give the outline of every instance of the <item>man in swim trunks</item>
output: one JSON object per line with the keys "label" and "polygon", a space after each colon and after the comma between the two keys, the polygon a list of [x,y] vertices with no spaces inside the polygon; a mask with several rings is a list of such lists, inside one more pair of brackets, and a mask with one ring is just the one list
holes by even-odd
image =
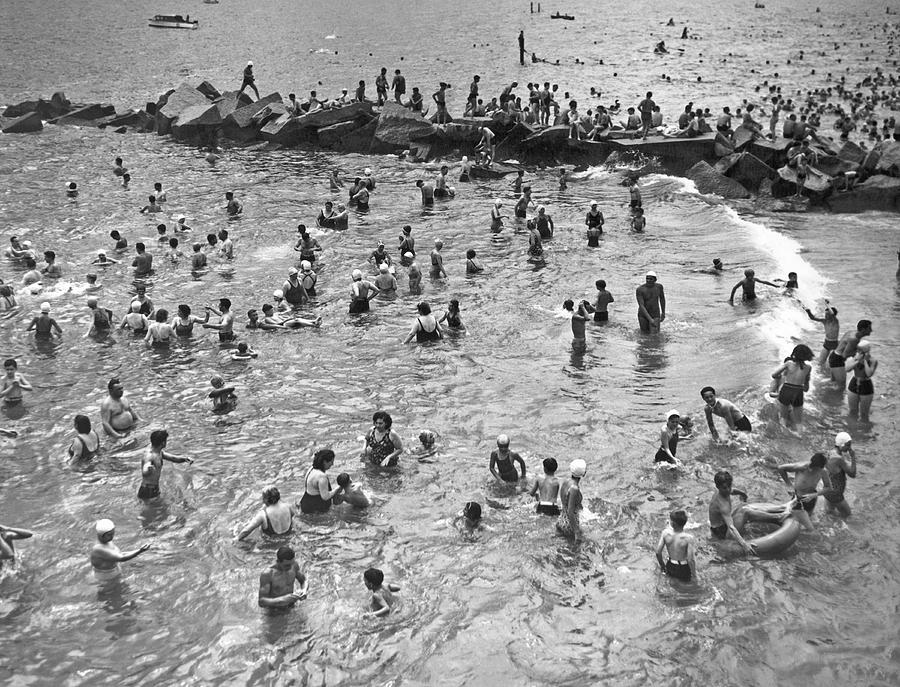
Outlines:
{"label": "man in swim trunks", "polygon": [[824,365],[831,352],[837,348],[839,341],[839,321],[837,317],[838,312],[837,309],[830,305],[826,298],[824,314],[821,318],[814,315],[809,308],[805,308],[805,310],[811,320],[824,323],[825,336],[822,350],[820,353],[817,361],[819,365]]}
{"label": "man in swim trunks", "polygon": [[[693,535],[688,534],[683,531],[688,519],[685,510],[677,510],[670,513],[670,525],[662,533],[656,551],[656,557],[663,572],[671,577],[687,582],[696,579],[695,546],[695,539]],[[662,555],[663,549],[667,550],[669,560],[664,560]]]}
{"label": "man in swim trunks", "polygon": [[520,477],[514,464],[516,461],[521,468],[521,477],[523,480],[526,476],[526,467],[524,461],[518,453],[509,451],[510,440],[507,435],[502,434],[497,437],[497,449],[491,452],[490,459],[489,468],[493,476],[501,483],[517,483]]}
{"label": "man in swim trunks", "polygon": [[851,509],[844,496],[847,477],[855,478],[857,474],[857,458],[852,446],[851,436],[846,432],[841,432],[836,435],[834,442],[834,449],[828,456],[826,467],[833,489],[824,494],[826,501],[825,507],[827,513],[837,512],[845,518],[851,516]]}
{"label": "man in swim trunks", "polygon": [[828,361],[832,380],[838,382],[842,390],[846,387],[847,370],[845,366],[847,361],[854,357],[859,343],[863,338],[872,335],[872,322],[865,319],[858,321],[856,331],[851,333],[845,333],[838,343],[837,347],[829,354]]}
{"label": "man in swim trunks", "polygon": [[[827,468],[827,457],[822,453],[815,453],[807,464],[802,462],[784,464],[777,467],[777,471],[785,483],[792,489],[794,498],[792,503],[793,515],[807,531],[811,531],[815,529],[810,518],[816,504],[819,495],[823,495],[834,490]],[[788,476],[789,471],[795,473],[793,484]],[[822,489],[817,488],[820,481],[824,484]]]}
{"label": "man in swim trunks", "polygon": [[120,574],[119,563],[132,560],[150,548],[150,544],[143,544],[137,549],[123,554],[117,546],[112,543],[115,533],[115,524],[110,519],[101,519],[96,522],[95,527],[98,542],[93,545],[90,556],[91,563],[95,578],[99,581],[109,581],[118,578]]}
{"label": "man in swim trunks", "polygon": [[733,305],[733,301],[734,295],[738,288],[742,288],[742,301],[748,302],[756,300],[755,284],[759,283],[771,286],[776,287],[774,283],[759,279],[755,277],[755,271],[749,268],[744,271],[745,277],[733,286],[729,299],[729,303]]}
{"label": "man in swim trunks", "polygon": [[717,491],[712,498],[709,504],[708,512],[710,532],[716,539],[726,539],[729,534],[736,540],[746,553],[755,554],[755,547],[744,539],[734,525],[733,516],[744,504],[732,505],[731,495],[736,494],[745,502],[747,498],[746,493],[733,489],[733,480],[731,474],[727,471],[722,470],[717,472],[714,477],[714,481]]}
{"label": "man in swim trunks", "polygon": [[563,304],[564,309],[571,313],[571,325],[573,336],[573,349],[581,351],[586,350],[586,341],[585,332],[586,322],[595,309],[588,302],[583,300],[579,303],[577,311],[574,309],[574,300],[568,299]]}
{"label": "man in swim trunks", "polygon": [[539,514],[557,516],[561,513],[558,503],[558,496],[560,485],[559,481],[555,474],[558,468],[558,462],[553,458],[547,458],[542,461],[544,474],[537,477],[529,495],[537,498],[536,511]]}
{"label": "man in swim trunks", "polygon": [[[282,546],[277,551],[275,564],[261,574],[259,579],[258,602],[259,606],[265,608],[287,608],[306,598],[308,591],[308,581],[295,559],[295,552],[290,546]],[[295,582],[300,584],[300,591],[294,591]]]}
{"label": "man in swim trunks", "polygon": [[752,428],[749,419],[731,402],[725,399],[718,399],[714,387],[706,386],[699,392],[706,404],[704,408],[708,425],[712,436],[715,441],[719,441],[720,437],[714,425],[713,414],[725,419],[729,429],[740,431],[751,432]]}
{"label": "man in swim trunks", "polygon": [[663,286],[657,282],[656,272],[648,271],[645,278],[647,282],[636,289],[636,298],[638,305],[638,320],[641,331],[645,333],[658,332],[660,327],[660,323],[665,319],[666,303]]}
{"label": "man in swim trunks", "polygon": [[179,456],[165,450],[169,433],[165,430],[156,430],[150,433],[150,446],[142,459],[141,466],[142,481],[137,495],[140,500],[148,500],[160,496],[159,483],[164,460],[176,463],[193,463],[192,459]]}
{"label": "man in swim trunks", "polygon": [[131,266],[134,267],[134,276],[140,278],[148,276],[152,271],[153,256],[146,251],[145,243],[139,242],[135,244],[136,253]]}
{"label": "man in swim trunks", "polygon": [[108,397],[102,401],[100,410],[102,426],[108,435],[118,439],[124,438],[127,434],[141,418],[132,408],[129,401],[124,394],[124,388],[117,376],[108,381]]}
{"label": "man in swim trunks", "polygon": [[652,99],[652,92],[648,91],[644,100],[639,103],[638,108],[641,117],[642,133],[642,140],[646,140],[647,134],[652,124],[653,110],[655,106],[655,103]]}
{"label": "man in swim trunks", "polygon": [[232,304],[229,298],[221,298],[219,301],[219,310],[210,306],[206,306],[206,310],[220,317],[219,323],[215,324],[204,322],[201,327],[218,330],[219,342],[226,342],[234,340],[236,337],[233,331],[234,315],[230,310]]}

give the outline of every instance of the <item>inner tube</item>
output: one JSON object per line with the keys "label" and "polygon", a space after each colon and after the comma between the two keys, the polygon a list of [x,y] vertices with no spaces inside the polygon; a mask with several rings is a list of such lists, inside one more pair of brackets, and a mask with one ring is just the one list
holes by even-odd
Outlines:
{"label": "inner tube", "polygon": [[758,554],[767,555],[783,552],[796,542],[802,530],[800,523],[792,516],[780,522],[778,512],[783,509],[782,505],[767,503],[752,503],[741,508],[734,516],[735,527],[743,534],[747,524],[751,522],[759,522],[781,524],[776,530],[768,534],[752,539],[747,540],[749,544],[754,545]]}

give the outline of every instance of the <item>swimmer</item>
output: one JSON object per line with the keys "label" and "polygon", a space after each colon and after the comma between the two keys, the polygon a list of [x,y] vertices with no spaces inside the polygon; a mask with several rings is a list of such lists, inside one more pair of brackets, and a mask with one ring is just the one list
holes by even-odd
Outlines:
{"label": "swimmer", "polygon": [[595,282],[597,293],[595,297],[595,304],[593,308],[595,322],[606,322],[609,318],[608,306],[614,302],[614,297],[607,289],[607,285],[606,281],[601,279]]}
{"label": "swimmer", "polygon": [[126,437],[128,432],[142,419],[133,408],[124,393],[124,387],[117,376],[108,381],[108,396],[102,401],[100,409],[101,422],[105,432],[110,436],[119,439]]}
{"label": "swimmer", "polygon": [[125,175],[128,171],[123,164],[123,159],[120,157],[115,158],[115,163],[113,171],[114,175],[120,177]]}
{"label": "swimmer", "polygon": [[161,212],[163,211],[163,208],[158,204],[156,196],[152,195],[148,199],[148,204],[144,206],[140,209],[140,214],[149,214]]}
{"label": "swimmer", "polygon": [[466,253],[467,260],[466,263],[466,275],[476,274],[484,271],[484,268],[480,261],[476,259],[476,251],[473,249],[468,249]]}
{"label": "swimmer", "polygon": [[870,341],[859,341],[855,355],[847,361],[846,369],[852,370],[853,374],[847,389],[849,410],[852,417],[857,417],[863,422],[868,422],[870,410],[874,394],[874,387],[871,379],[877,369],[878,361],[870,354]]}
{"label": "swimmer", "polygon": [[117,579],[121,573],[118,563],[130,561],[148,550],[151,544],[144,544],[130,552],[122,553],[116,544],[112,543],[115,533],[115,524],[109,518],[96,521],[95,528],[97,539],[91,550],[90,559],[95,578],[99,581],[104,582]]}
{"label": "swimmer", "polygon": [[347,503],[356,508],[368,508],[371,504],[371,500],[367,494],[360,488],[358,484],[354,483],[348,473],[340,473],[336,481],[343,491],[339,494],[335,496],[335,503]]}
{"label": "swimmer", "polygon": [[400,455],[404,452],[401,438],[392,428],[392,417],[385,411],[376,411],[372,417],[373,426],[365,436],[365,447],[363,451],[363,457],[376,467],[393,467],[397,465]]}
{"label": "swimmer", "polygon": [[142,480],[137,495],[139,499],[146,501],[160,496],[159,484],[164,461],[193,464],[193,459],[180,456],[165,450],[167,445],[168,435],[167,430],[154,430],[150,435],[150,444],[141,462],[141,470]]}
{"label": "swimmer", "polygon": [[402,343],[405,344],[410,343],[414,337],[417,343],[424,343],[430,341],[438,341],[443,339],[443,332],[437,319],[433,314],[429,303],[423,301],[417,304],[417,309],[418,315],[409,333]]}
{"label": "swimmer", "polygon": [[85,337],[89,337],[95,335],[103,333],[109,333],[112,328],[113,318],[113,312],[107,308],[100,308],[97,297],[89,297],[86,304],[91,311],[91,325]]}
{"label": "swimmer", "polygon": [[137,283],[135,286],[136,294],[132,301],[140,304],[139,312],[149,317],[151,317],[155,311],[155,307],[151,299],[146,296],[146,285],[142,283]]}
{"label": "swimmer", "polygon": [[558,182],[559,180],[559,190],[563,191],[567,190],[568,185],[567,184],[567,172],[565,168],[560,168],[559,173]]}
{"label": "swimmer", "polygon": [[537,499],[536,512],[540,514],[555,516],[560,515],[560,509],[558,505],[559,481],[555,474],[558,468],[558,462],[553,458],[547,458],[542,461],[544,474],[537,476],[529,494]]}
{"label": "swimmer", "polygon": [[243,213],[243,204],[234,197],[234,192],[229,191],[225,193],[225,198],[227,202],[225,207],[226,213],[229,217],[234,217]]}
{"label": "swimmer", "polygon": [[383,571],[375,568],[370,568],[365,571],[363,576],[366,588],[372,592],[370,603],[373,612],[365,614],[368,617],[384,617],[388,615],[396,601],[393,594],[400,591],[400,586],[396,584],[385,584]]}
{"label": "swimmer", "polygon": [[[271,567],[260,574],[259,582],[258,601],[259,606],[265,608],[287,608],[306,598],[308,593],[308,580],[296,561],[294,550],[288,546],[281,546],[276,553],[276,561]],[[298,591],[294,591],[294,583],[299,583],[300,587]]]}
{"label": "swimmer", "polygon": [[147,333],[149,326],[149,320],[147,316],[140,312],[141,306],[140,302],[136,300],[130,304],[130,311],[124,316],[119,328],[123,330],[130,329],[133,334],[143,336]]}
{"label": "swimmer", "polygon": [[196,241],[192,246],[193,253],[191,257],[191,266],[192,272],[200,272],[206,270],[208,263],[208,261],[206,253],[202,252],[202,244]]}
{"label": "swimmer", "polygon": [[587,465],[583,459],[575,459],[570,464],[570,477],[563,482],[560,489],[561,512],[556,524],[557,531],[568,537],[573,537],[576,543],[583,538],[580,522],[580,512],[582,508],[583,495],[579,484],[586,474]]}
{"label": "swimmer", "polygon": [[498,233],[503,229],[503,223],[502,219],[507,216],[501,214],[500,209],[502,206],[502,201],[498,199],[494,201],[494,205],[491,211],[491,232]]}
{"label": "swimmer", "polygon": [[242,541],[258,527],[264,535],[273,536],[284,536],[291,533],[294,517],[298,514],[295,508],[286,503],[282,502],[279,489],[273,485],[263,489],[262,496],[264,506],[237,535],[236,541]]}
{"label": "swimmer", "polygon": [[420,189],[421,197],[421,202],[423,206],[432,206],[434,202],[435,190],[433,183],[429,180],[416,180],[416,186]]}
{"label": "swimmer", "polygon": [[410,225],[405,225],[402,230],[402,233],[399,237],[399,245],[398,249],[401,256],[401,263],[403,263],[406,258],[406,253],[411,253],[414,258],[416,254],[415,247],[415,240],[411,235],[412,229]]}
{"label": "swimmer", "polygon": [[349,216],[349,212],[343,204],[338,203],[336,212],[333,217],[334,223],[334,228],[337,230],[344,230],[348,229]]}
{"label": "swimmer", "polygon": [[121,236],[120,232],[117,230],[113,230],[109,233],[111,238],[116,241],[115,248],[116,251],[122,251],[126,249],[128,245],[127,239]]}
{"label": "swimmer", "polygon": [[122,175],[122,188],[128,191],[131,178],[130,174],[126,173]]}
{"label": "swimmer", "polygon": [[599,239],[603,232],[603,227],[605,220],[603,213],[599,210],[597,201],[591,201],[589,210],[586,214],[585,221],[587,228],[588,247],[599,247]]}
{"label": "swimmer", "polygon": [[21,404],[23,399],[22,391],[33,391],[33,387],[22,374],[18,372],[18,366],[17,361],[13,358],[9,358],[4,361],[4,370],[5,374],[0,383],[0,396],[5,406],[12,406]]}
{"label": "swimmer", "polygon": [[4,559],[12,562],[14,565],[15,561],[15,547],[13,542],[17,540],[21,540],[33,537],[33,532],[25,529],[7,526],[0,524],[0,569],[2,569]]}
{"label": "swimmer", "polygon": [[245,361],[256,358],[258,357],[258,353],[249,347],[245,342],[242,342],[237,345],[237,350],[232,353],[231,356],[232,360],[239,361]]}
{"label": "swimmer", "polygon": [[145,337],[145,341],[148,346],[155,347],[168,347],[171,341],[177,336],[174,327],[168,323],[169,312],[165,309],[161,308],[155,312],[155,322],[150,323]]}
{"label": "swimmer", "polygon": [[567,311],[571,313],[571,327],[573,335],[573,346],[577,351],[586,349],[585,324],[587,320],[594,311],[594,308],[585,300],[580,301],[576,312],[573,300],[569,299],[563,303],[563,308]]}
{"label": "swimmer", "polygon": [[725,419],[730,430],[735,431],[752,432],[752,427],[750,421],[733,403],[725,399],[718,399],[714,387],[706,386],[699,392],[705,403],[704,411],[713,441],[719,441],[720,437],[713,421],[713,414]]}
{"label": "swimmer", "polygon": [[733,305],[734,301],[734,295],[738,288],[742,288],[742,301],[748,302],[756,300],[755,284],[759,283],[778,288],[777,285],[771,282],[756,278],[754,270],[749,268],[744,271],[745,277],[733,286],[729,299],[729,303]]}
{"label": "swimmer", "polygon": [[448,328],[453,330],[466,332],[466,328],[461,319],[460,312],[460,305],[458,299],[451,299],[448,305],[448,309],[442,316],[438,322],[439,325],[446,322]]}
{"label": "swimmer", "polygon": [[92,261],[91,265],[102,267],[107,267],[111,265],[118,264],[120,261],[107,257],[105,250],[97,250],[97,258]]}
{"label": "swimmer", "polygon": [[748,554],[756,555],[756,547],[745,540],[736,527],[732,516],[742,508],[744,504],[732,505],[731,495],[738,495],[744,503],[747,499],[747,493],[733,488],[733,480],[731,474],[727,471],[721,470],[714,475],[714,483],[717,490],[710,501],[708,509],[709,526],[711,534],[715,538],[724,540],[730,535],[741,547]]}
{"label": "swimmer", "polygon": [[221,229],[218,233],[218,238],[220,242],[220,248],[219,248],[221,259],[230,260],[234,258],[234,248],[232,239],[230,238],[227,230]]}
{"label": "swimmer", "polygon": [[440,250],[443,248],[443,242],[440,240],[435,240],[434,244],[434,248],[431,252],[430,256],[431,260],[431,267],[430,274],[432,278],[437,278],[442,277],[446,279],[447,275],[443,265],[443,257]]}
{"label": "swimmer", "polygon": [[838,382],[842,390],[845,386],[847,373],[846,365],[848,360],[854,358],[858,346],[862,339],[871,335],[872,331],[872,324],[870,320],[864,319],[858,321],[856,331],[845,333],[840,339],[836,348],[829,354],[828,361],[832,380]]}
{"label": "swimmer", "polygon": [[26,331],[35,331],[35,339],[51,339],[54,335],[61,336],[62,330],[54,319],[50,315],[51,307],[49,302],[43,302],[40,307],[40,315],[34,317]]}
{"label": "swimmer", "polygon": [[472,164],[469,160],[467,156],[463,156],[461,162],[461,168],[459,178],[459,182],[469,182],[471,179],[471,172]]}
{"label": "swimmer", "polygon": [[379,267],[379,274],[374,281],[375,286],[378,290],[378,296],[389,296],[395,294],[398,286],[396,278],[390,272],[389,264],[383,263]]}
{"label": "swimmer", "polygon": [[682,464],[676,457],[677,447],[682,428],[681,423],[681,417],[679,411],[675,410],[670,410],[666,416],[666,421],[661,428],[659,438],[659,447],[654,457],[654,463],[666,462],[680,468]]}
{"label": "swimmer", "polygon": [[329,178],[329,185],[331,191],[337,191],[344,187],[344,181],[340,178],[338,169],[332,169]]}
{"label": "swimmer", "polygon": [[178,249],[179,245],[179,239],[173,237],[168,240],[169,249],[166,254],[169,259],[172,263],[177,263],[185,255]]}
{"label": "swimmer", "polygon": [[846,481],[848,477],[853,478],[857,477],[857,458],[852,446],[852,437],[846,432],[840,432],[835,437],[833,450],[828,456],[826,467],[832,484],[833,489],[824,494],[826,501],[825,507],[828,514],[837,511],[844,518],[851,516],[851,509],[845,498]]}
{"label": "swimmer", "polygon": [[152,266],[153,256],[146,252],[145,243],[139,242],[135,244],[136,254],[133,260],[132,265],[135,277],[139,278],[147,276],[152,273]]}
{"label": "swimmer", "polygon": [[36,261],[31,257],[25,257],[24,261],[27,272],[23,275],[22,282],[23,286],[29,286],[41,283],[42,277],[41,273],[36,268]]}
{"label": "swimmer", "polygon": [[161,204],[166,202],[167,198],[166,194],[163,190],[161,182],[154,182],[154,194],[156,198],[156,202]]}
{"label": "swimmer", "polygon": [[[278,315],[271,304],[265,304],[262,306],[263,316],[263,320],[252,326],[249,323],[246,328],[251,329],[257,328],[265,330],[291,329],[302,327],[320,327],[322,320],[321,316],[313,320],[296,316]],[[252,310],[248,312],[248,318],[253,322],[259,318],[255,310]]]}
{"label": "swimmer", "polygon": [[173,231],[177,232],[181,232],[192,231],[191,227],[185,224],[187,218],[183,215],[179,215],[176,219],[176,223],[174,227],[173,226]]}
{"label": "swimmer", "polygon": [[18,303],[12,287],[7,284],[0,284],[0,312],[4,312],[17,307]]}
{"label": "swimmer", "polygon": [[542,240],[552,239],[554,232],[554,224],[551,216],[546,213],[546,208],[542,205],[537,206],[537,215],[535,218],[535,224]]}
{"label": "swimmer", "polygon": [[206,310],[214,314],[220,318],[219,322],[215,324],[204,322],[201,327],[217,330],[220,342],[228,342],[234,340],[236,337],[233,331],[234,316],[230,309],[232,304],[229,298],[221,298],[219,301],[219,308],[217,309],[209,305],[205,306]]}
{"label": "swimmer", "polygon": [[62,277],[62,272],[60,267],[56,262],[56,253],[51,250],[44,251],[44,257],[46,265],[41,270],[41,272],[44,277],[56,279]]}
{"label": "swimmer", "polygon": [[809,388],[811,368],[806,363],[814,359],[814,355],[807,345],[801,344],[794,348],[790,357],[772,375],[773,380],[784,374],[784,380],[781,386],[778,396],[782,416],[787,427],[793,427],[795,420],[798,424],[802,421],[804,394]]}
{"label": "swimmer", "polygon": [[447,180],[447,176],[449,172],[449,167],[446,165],[442,165],[438,176],[436,177],[434,185],[434,198],[450,198],[454,195],[451,191],[452,187],[448,187]]}
{"label": "swimmer", "polygon": [[641,192],[637,184],[637,179],[632,179],[629,184],[630,206],[633,209],[642,208],[642,199]]}
{"label": "swimmer", "polygon": [[646,218],[644,214],[644,210],[641,208],[635,208],[630,221],[631,230],[635,232],[642,233],[646,227]]}
{"label": "swimmer", "polygon": [[363,279],[362,271],[357,269],[352,271],[351,299],[349,310],[349,314],[357,314],[367,312],[370,310],[369,301],[379,294],[379,289],[368,281]]}
{"label": "swimmer", "polygon": [[478,502],[470,501],[465,504],[461,513],[455,519],[453,524],[457,524],[461,519],[463,524],[470,533],[473,531],[482,527],[482,507]]}
{"label": "swimmer", "polygon": [[69,182],[66,187],[66,191],[67,197],[72,198],[76,198],[79,192],[77,188],[77,182]]}
{"label": "swimmer", "polygon": [[372,263],[377,267],[383,264],[390,266],[392,266],[392,260],[387,252],[385,248],[385,244],[383,241],[379,241],[377,248],[372,252],[367,261]]}
{"label": "swimmer", "polygon": [[[815,453],[807,464],[802,462],[785,464],[775,467],[783,480],[792,490],[793,500],[791,504],[792,514],[806,530],[811,531],[815,529],[810,518],[816,504],[818,496],[823,495],[834,490],[827,468],[827,457],[822,453]],[[788,475],[791,471],[796,475],[792,483]],[[823,483],[823,489],[817,489],[819,482]]]}
{"label": "swimmer", "polygon": [[69,459],[73,461],[85,460],[89,460],[95,457],[99,450],[101,441],[99,436],[93,428],[90,419],[85,415],[77,414],[74,419],[74,426],[76,431],[76,435],[68,449]]}
{"label": "swimmer", "polygon": [[[669,576],[685,582],[696,580],[695,548],[696,544],[694,536],[683,531],[688,519],[686,512],[682,510],[677,510],[670,513],[670,526],[663,531],[656,549],[656,556],[663,573]],[[668,552],[668,560],[664,560],[662,553],[664,549]]]}
{"label": "swimmer", "polygon": [[404,254],[403,258],[408,262],[408,281],[410,293],[414,295],[421,293],[421,287],[422,273],[415,259],[413,254],[408,252]]}
{"label": "swimmer", "polygon": [[636,298],[638,305],[637,317],[641,331],[645,333],[658,332],[661,322],[665,319],[666,311],[666,303],[664,291],[662,284],[658,283],[656,272],[648,271],[645,278],[645,283],[636,289]]}
{"label": "swimmer", "polygon": [[[491,473],[498,482],[508,484],[515,484],[521,479],[526,479],[526,466],[524,461],[518,453],[509,450],[510,440],[506,434],[500,434],[497,438],[497,449],[491,452],[490,457],[489,469]],[[518,463],[521,469],[521,477],[514,464]]]}
{"label": "swimmer", "polygon": [[816,317],[808,307],[804,309],[811,320],[823,323],[824,329],[824,340],[822,349],[819,354],[817,362],[820,366],[824,365],[831,351],[833,351],[837,348],[839,341],[840,324],[837,316],[838,312],[836,308],[830,305],[827,299],[825,301],[825,309],[822,317]]}
{"label": "swimmer", "polygon": [[421,449],[418,453],[418,458],[419,462],[434,462],[426,459],[433,455],[437,450],[435,446],[436,436],[431,430],[425,430],[419,433],[418,437],[421,445]]}

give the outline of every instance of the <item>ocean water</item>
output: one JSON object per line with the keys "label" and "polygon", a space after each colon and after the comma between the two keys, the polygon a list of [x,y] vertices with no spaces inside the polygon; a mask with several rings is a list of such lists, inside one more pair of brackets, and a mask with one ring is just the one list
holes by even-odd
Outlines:
{"label": "ocean water", "polygon": [[[0,576],[0,680],[5,684],[109,684],[710,685],[769,685],[792,679],[822,684],[893,685],[900,681],[897,504],[898,296],[896,215],[767,214],[698,194],[689,181],[659,173],[640,180],[649,224],[644,235],[631,234],[623,170],[613,165],[581,170],[563,193],[551,169],[526,174],[557,225],[542,269],[527,263],[527,236],[513,223],[494,241],[487,221],[493,197],[512,205],[511,180],[458,184],[458,198],[423,211],[413,182],[439,167],[370,156],[230,150],[211,168],[196,150],[156,137],[51,126],[36,136],[0,136],[0,211],[4,243],[13,232],[61,255],[66,282],[30,296],[0,320],[0,348],[34,384],[23,418],[1,418],[20,437],[0,440],[0,522],[34,529],[36,536],[18,546],[19,562]],[[553,80],[582,100],[592,84],[625,104],[651,88],[670,116],[688,99],[712,108],[755,98],[754,86],[778,72],[784,89],[820,86],[841,67],[853,82],[892,60],[883,3],[775,3],[756,11],[749,2],[638,4],[623,8],[576,1],[530,16],[527,2],[472,3],[190,3],[181,7],[73,2],[53,6],[9,0],[0,29],[0,101],[11,102],[63,88],[72,100],[100,100],[136,106],[183,79],[236,88],[244,61],[255,61],[259,91],[334,91],[400,65],[411,85],[451,81],[458,111],[473,72],[492,95],[510,81]],[[118,333],[106,343],[88,339],[83,277],[112,228],[155,249],[155,225],[182,212],[199,237],[226,227],[235,240],[236,260],[198,278],[157,256],[150,296],[171,311],[186,302],[196,311],[225,295],[234,301],[241,337],[260,352],[251,363],[234,363],[208,333],[162,353]],[[708,542],[705,515],[715,471],[728,468],[753,500],[786,500],[786,489],[764,461],[803,460],[845,429],[853,435],[861,469],[847,489],[854,516],[845,522],[817,512],[818,531],[776,559],[749,559]],[[376,497],[370,511],[300,518],[290,539],[310,580],[310,598],[287,614],[269,614],[256,606],[257,578],[281,543],[257,538],[236,546],[232,536],[259,508],[261,489],[274,482],[291,501],[299,498],[313,451],[327,445],[339,455],[333,472],[348,471]],[[816,372],[801,431],[785,431],[765,393],[771,372],[798,341],[818,350],[823,331],[801,309],[821,311],[825,297],[838,307],[843,329],[864,317],[874,321],[873,353],[879,360],[871,425],[849,419],[844,397]],[[324,317],[321,329],[280,333],[244,332],[245,312],[266,302],[293,263],[296,223],[311,225],[328,192],[327,169],[352,177],[367,166],[379,178],[369,214],[352,214],[348,232],[316,232],[323,248],[315,313]],[[577,546],[555,535],[551,519],[537,517],[526,495],[495,487],[486,467],[495,436],[507,432],[533,474],[545,457],[585,459],[586,541]],[[424,280],[423,296],[409,294],[403,268],[399,295],[356,320],[346,316],[350,275],[382,239],[392,250],[402,226],[411,223],[421,256],[442,238],[448,280]],[[93,465],[74,467],[64,461],[75,413],[88,413],[97,426],[107,378],[119,375],[144,422],[133,445],[105,445]],[[698,542],[699,583],[677,587],[657,573],[653,550],[671,509],[687,508]],[[113,517],[122,549],[148,541],[154,548],[124,567],[122,586],[98,590],[87,563],[94,519]],[[194,465],[165,467],[162,504],[145,508],[136,498],[140,453],[155,427],[169,428],[171,449],[195,457]],[[713,445],[705,431],[699,389],[709,383],[748,412],[756,431],[728,445]],[[371,470],[359,458],[360,441],[375,409],[388,409],[407,449],[396,472]],[[457,297],[469,332],[426,347],[401,345],[422,297],[440,310]],[[600,277],[616,298],[608,325],[588,327],[588,351],[574,352],[563,299],[590,298]],[[694,416],[698,437],[678,447],[684,471],[657,473],[651,463],[663,415],[672,406]],[[633,291],[652,268],[666,287],[668,316],[659,337],[639,335]],[[373,564],[403,586],[400,605],[386,620],[367,620],[362,571]],[[757,304],[728,306],[728,292],[749,265],[765,280],[799,273],[795,295],[760,286]],[[101,302],[121,316],[130,298],[131,271],[122,264],[102,274]],[[39,345],[23,331],[45,299],[65,332],[60,343]],[[237,386],[240,405],[228,416],[213,416],[206,396],[213,373]],[[150,30],[145,19],[161,11],[189,13],[202,21],[196,32]],[[582,218],[591,199],[599,201],[607,220],[601,248],[586,249]],[[470,538],[452,524],[464,502],[483,503],[487,529]],[[528,48],[562,65],[519,68],[514,37],[523,27]],[[170,197],[163,219],[137,214],[158,179]],[[416,435],[427,427],[439,436],[434,463],[415,460]],[[234,189],[246,206],[240,220],[224,218],[222,192]],[[132,170],[132,189],[124,191],[110,171],[116,155]],[[488,269],[476,278],[465,277],[465,251],[473,247]],[[654,57],[652,44],[664,37],[674,54]],[[723,276],[705,272],[715,256],[728,266]],[[577,15],[574,23],[549,20],[555,9]],[[0,277],[21,278],[20,268],[4,262]],[[62,190],[71,179],[82,189],[74,202]],[[685,23],[698,40],[677,40]]]}

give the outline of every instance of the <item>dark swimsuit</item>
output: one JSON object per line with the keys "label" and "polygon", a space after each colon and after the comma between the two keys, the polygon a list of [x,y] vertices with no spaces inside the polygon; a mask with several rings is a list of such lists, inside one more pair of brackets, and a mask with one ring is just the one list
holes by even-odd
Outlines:
{"label": "dark swimsuit", "polygon": [[[397,449],[390,438],[390,431],[387,431],[380,440],[375,440],[374,429],[366,435],[366,445],[369,449],[368,459],[373,465],[380,466],[385,466],[383,462],[385,458]],[[400,456],[395,456],[385,465],[391,467],[396,465]]]}
{"label": "dark swimsuit", "polygon": [[193,320],[187,325],[182,324],[180,319],[175,321],[174,327],[176,335],[181,336],[188,336],[192,335],[194,322]]}
{"label": "dark swimsuit", "polygon": [[462,325],[460,316],[457,314],[447,314],[446,321],[448,326],[454,328],[458,328]]}
{"label": "dark swimsuit", "polygon": [[418,343],[429,341],[436,341],[441,339],[440,333],[437,326],[432,330],[430,332],[425,329],[420,317],[417,319],[419,327],[416,333],[416,339]]}
{"label": "dark swimsuit", "polygon": [[795,492],[796,499],[792,508],[794,510],[805,510],[808,514],[812,514],[816,504],[818,496],[808,501],[802,501],[799,494]]}
{"label": "dark swimsuit", "polygon": [[284,300],[293,305],[299,305],[302,301],[302,284],[299,282],[295,285],[288,281],[287,283],[288,287],[284,291]]}
{"label": "dark swimsuit", "polygon": [[536,507],[536,512],[539,514],[549,515],[554,516],[558,516],[560,513],[560,509],[558,505],[554,504],[542,503],[538,503]]}
{"label": "dark swimsuit", "polygon": [[287,529],[283,532],[275,532],[272,526],[265,507],[262,511],[264,517],[264,521],[261,530],[265,535],[272,536],[282,536],[291,533],[292,529],[292,519]]}
{"label": "dark swimsuit", "polygon": [[496,461],[496,465],[502,480],[506,482],[518,482],[519,476],[517,471],[513,463],[511,453],[508,458],[504,459],[499,456],[499,453],[494,452],[497,456]]}
{"label": "dark swimsuit", "polygon": [[[660,447],[657,451],[654,458],[654,462],[664,462],[673,463],[672,459],[668,456],[664,450]],[[677,429],[669,440],[668,445],[671,455],[675,456],[677,451],[678,438]]]}
{"label": "dark swimsuit", "polygon": [[[852,393],[862,396],[874,395],[874,386],[871,378],[867,378],[859,377],[854,375],[850,380],[848,387],[848,390]],[[862,361],[853,368],[854,372],[858,370],[865,370]]]}
{"label": "dark swimsuit", "polygon": [[[304,275],[301,282],[306,291],[308,296],[316,296],[315,286],[317,282],[317,275],[313,273],[312,274]],[[307,280],[311,280],[311,284],[307,286]]]}
{"label": "dark swimsuit", "polygon": [[782,405],[789,405],[795,407],[803,407],[804,393],[803,387],[794,384],[784,383],[779,391],[778,400]]}
{"label": "dark swimsuit", "polygon": [[845,366],[845,358],[833,351],[829,355],[828,360],[828,364],[830,368],[841,368]]}
{"label": "dark swimsuit", "polygon": [[689,564],[685,562],[677,562],[670,559],[666,561],[666,572],[669,576],[686,582],[691,580],[691,570]]}
{"label": "dark swimsuit", "polygon": [[712,535],[718,538],[723,539],[727,538],[728,530],[728,525],[724,523],[720,525],[716,526],[710,525],[710,531]]}
{"label": "dark swimsuit", "polygon": [[[90,450],[84,440],[79,435],[74,439],[81,444],[82,448],[80,459],[87,460],[94,458],[97,454],[100,447],[100,443],[98,438],[96,449]],[[74,451],[70,445],[69,452],[70,457],[74,456]]]}
{"label": "dark swimsuit", "polygon": [[[312,467],[308,472],[305,481],[305,491],[300,502],[300,508],[302,513],[316,513],[327,512],[330,508],[332,504],[331,500],[327,500],[317,494],[316,495],[308,493],[308,478],[312,471]],[[331,488],[329,479],[328,484],[329,491]]]}
{"label": "dark swimsuit", "polygon": [[833,489],[824,495],[827,501],[833,504],[838,504],[844,501],[844,494],[847,482],[847,476],[843,468],[840,468],[838,473],[829,473]]}

